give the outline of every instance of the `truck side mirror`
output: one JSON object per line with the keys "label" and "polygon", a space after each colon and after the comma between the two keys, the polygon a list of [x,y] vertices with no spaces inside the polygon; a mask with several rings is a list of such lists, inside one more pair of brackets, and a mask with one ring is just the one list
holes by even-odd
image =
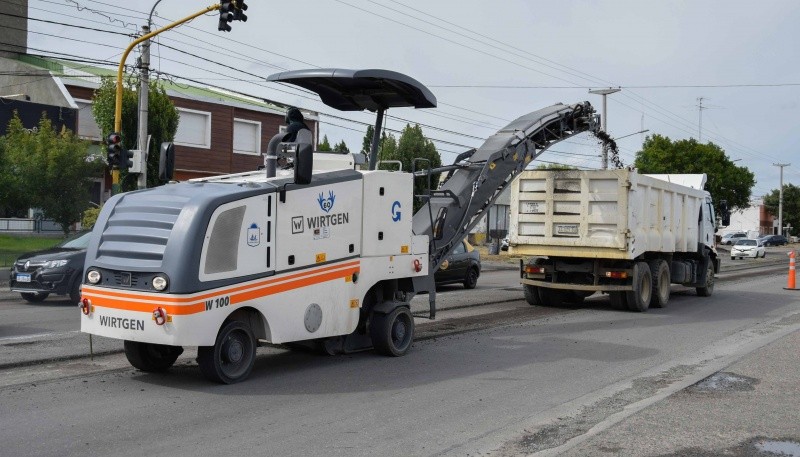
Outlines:
{"label": "truck side mirror", "polygon": [[174,176],[174,144],[171,142],[163,142],[160,147],[159,164],[159,179],[163,182],[167,182],[172,180]]}

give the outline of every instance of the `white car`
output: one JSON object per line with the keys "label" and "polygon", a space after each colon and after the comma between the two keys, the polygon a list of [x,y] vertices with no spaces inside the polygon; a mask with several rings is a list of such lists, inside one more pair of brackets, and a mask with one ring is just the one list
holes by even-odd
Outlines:
{"label": "white car", "polygon": [[765,257],[766,253],[765,249],[761,241],[754,239],[740,239],[735,243],[731,249],[731,260],[748,257],[752,258]]}

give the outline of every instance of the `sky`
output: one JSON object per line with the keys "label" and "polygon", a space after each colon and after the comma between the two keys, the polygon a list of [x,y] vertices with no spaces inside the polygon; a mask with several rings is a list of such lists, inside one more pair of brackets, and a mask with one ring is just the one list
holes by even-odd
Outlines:
{"label": "sky", "polygon": [[[619,141],[622,162],[631,164],[646,135],[656,133],[676,139],[695,138],[721,146],[732,160],[756,173],[755,198],[779,187],[779,168],[772,163],[792,163],[784,169],[784,182],[800,185],[800,131],[800,3],[795,0],[727,1],[572,0],[559,2],[531,0],[344,0],[266,1],[248,0],[248,22],[233,22],[231,33],[217,32],[218,14],[211,13],[161,35],[151,49],[151,67],[179,83],[183,77],[342,118],[321,115],[321,130],[332,144],[343,139],[354,152],[360,149],[366,124],[375,122],[372,113],[341,113],[320,103],[314,94],[264,81],[273,72],[310,68],[381,68],[405,73],[428,86],[438,99],[438,108],[421,110],[405,108],[390,110],[387,129],[401,130],[408,121],[421,124],[426,135],[434,141],[446,164],[467,148],[480,146],[484,140],[515,118],[553,104],[589,101],[601,112],[601,96],[587,93],[590,89],[621,87],[622,91],[607,97],[608,132]],[[91,29],[134,32],[145,22],[155,0],[29,0],[29,17],[83,26],[89,29],[35,21],[29,21],[28,48],[44,49],[54,55],[117,61],[130,38]],[[600,168],[600,146],[585,133],[554,146],[539,159],[589,168]],[[211,1],[163,0],[155,7],[154,24],[158,27],[206,7]],[[704,106],[700,130],[699,98]]]}

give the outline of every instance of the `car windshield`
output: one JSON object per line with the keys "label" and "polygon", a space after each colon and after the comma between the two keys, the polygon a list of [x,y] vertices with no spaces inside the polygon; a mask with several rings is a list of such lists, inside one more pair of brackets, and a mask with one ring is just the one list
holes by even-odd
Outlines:
{"label": "car windshield", "polygon": [[57,246],[62,248],[75,249],[83,249],[87,248],[91,237],[91,232],[85,232],[76,235],[66,240]]}
{"label": "car windshield", "polygon": [[745,240],[741,240],[737,241],[736,246],[756,246],[757,244],[756,240],[748,239],[743,239]]}

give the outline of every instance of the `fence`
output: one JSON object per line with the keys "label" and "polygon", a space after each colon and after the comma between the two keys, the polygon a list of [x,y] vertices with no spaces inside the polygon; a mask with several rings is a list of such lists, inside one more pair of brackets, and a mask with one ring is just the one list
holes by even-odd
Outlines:
{"label": "fence", "polygon": [[39,233],[62,232],[61,225],[56,223],[52,220],[46,219],[24,218],[0,218],[0,232],[31,233]]}

